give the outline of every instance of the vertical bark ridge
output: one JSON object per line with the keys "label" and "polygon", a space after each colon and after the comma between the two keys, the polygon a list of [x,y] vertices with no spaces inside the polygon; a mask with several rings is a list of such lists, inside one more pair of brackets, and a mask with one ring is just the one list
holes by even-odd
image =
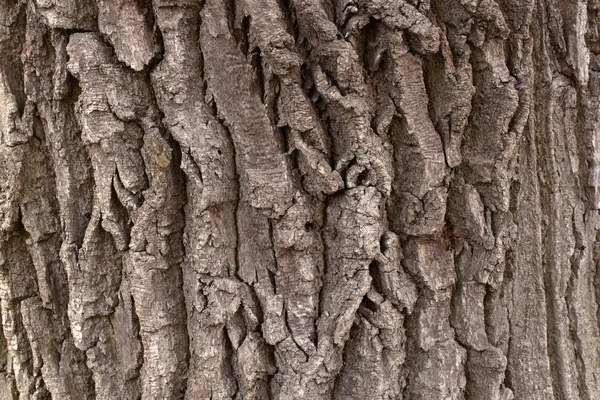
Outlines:
{"label": "vertical bark ridge", "polygon": [[158,99],[158,104],[164,115],[163,123],[181,147],[181,165],[185,175],[187,202],[185,209],[186,226],[184,232],[185,255],[182,265],[184,294],[188,318],[187,331],[197,333],[190,336],[189,348],[190,360],[185,398],[231,398],[237,389],[235,379],[227,375],[232,372],[229,360],[231,350],[227,348],[225,325],[229,316],[216,314],[224,296],[235,296],[237,292],[219,291],[219,283],[224,283],[235,270],[236,259],[235,254],[237,238],[235,224],[235,207],[237,200],[237,189],[232,147],[226,130],[204,102],[205,91],[203,73],[203,59],[197,44],[199,29],[199,6],[192,1],[175,6],[166,1],[155,1],[153,5],[157,23],[163,39],[164,47],[163,59],[151,74],[153,87]]}
{"label": "vertical bark ridge", "polygon": [[[208,91],[216,103],[219,112],[231,132],[236,152],[236,161],[240,182],[241,199],[256,208],[265,210],[268,216],[279,217],[290,206],[293,195],[290,174],[286,166],[285,158],[280,152],[274,135],[274,131],[258,92],[257,82],[253,78],[252,68],[238,48],[235,38],[230,31],[226,5],[223,1],[217,2],[210,1],[205,4],[201,13],[200,44],[203,53]],[[237,83],[231,80],[232,75],[237,77]]]}
{"label": "vertical bark ridge", "polygon": [[8,344],[4,335],[4,328],[0,332],[0,346],[1,368],[0,380],[1,386],[1,395],[5,398],[9,399],[18,398],[18,393],[14,376],[12,363],[8,362],[7,356],[9,352]]}
{"label": "vertical bark ridge", "polygon": [[[449,202],[449,217],[462,248],[457,263],[460,282],[453,300],[454,309],[453,322],[460,341],[468,348],[467,371],[467,393],[474,398],[505,398],[512,395],[512,391],[505,379],[509,341],[509,324],[504,286],[505,266],[509,259],[515,232],[514,218],[509,212],[511,181],[513,181],[515,152],[529,114],[531,80],[529,74],[531,47],[528,43],[528,22],[531,17],[530,4],[522,2],[509,5],[491,3],[472,8],[463,2],[463,13],[474,17],[469,35],[473,65],[473,80],[476,90],[473,99],[473,106],[463,142],[470,148],[465,155],[466,166],[460,169],[462,176],[453,182]],[[499,49],[504,45],[503,40],[508,44],[510,50],[505,57]],[[492,108],[495,113],[495,119],[485,115]],[[474,318],[479,321],[474,330],[471,325]],[[478,177],[470,172],[476,170],[484,174]],[[495,62],[496,56],[500,60],[506,57],[509,61]],[[479,121],[486,121],[485,127]]]}
{"label": "vertical bark ridge", "polygon": [[[46,136],[47,130],[39,110],[52,101],[51,71],[54,63],[50,36],[35,14],[27,12],[21,44],[2,41],[11,52],[22,46],[24,51],[2,66],[11,68],[13,73],[22,71],[21,87],[3,86],[3,130],[2,134],[3,158],[7,156],[12,160],[3,170],[15,178],[22,178],[21,182],[12,185],[8,204],[4,203],[2,231],[7,238],[15,235],[23,241],[23,247],[13,241],[13,249],[3,255],[3,318],[4,336],[9,342],[8,351],[14,353],[7,367],[15,377],[16,385],[7,381],[7,398],[47,398],[51,396],[67,398],[92,398],[94,391],[90,374],[85,365],[85,356],[74,346],[67,317],[67,276],[59,255],[62,241],[56,185],[57,180],[52,159],[52,137]],[[19,15],[25,18],[25,13],[12,14],[21,7],[6,6],[7,26]],[[20,281],[25,291],[14,292]],[[18,60],[23,64],[10,66]],[[42,336],[48,340],[39,341]],[[25,103],[23,95],[28,96]]]}
{"label": "vertical bark ridge", "polygon": [[136,71],[141,71],[157,57],[160,51],[160,47],[154,29],[154,24],[152,18],[152,10],[142,3],[108,0],[98,1],[98,27],[100,32],[104,34],[113,48],[117,58]]}
{"label": "vertical bark ridge", "polygon": [[[599,88],[598,82],[599,60],[598,56],[600,52],[599,43],[600,37],[598,27],[599,9],[600,5],[595,2],[590,2],[587,6],[587,12],[588,20],[587,27],[586,44],[589,49],[589,78],[587,87],[580,88],[581,93],[580,102],[583,106],[584,128],[582,138],[586,151],[586,163],[580,163],[580,167],[589,166],[586,171],[587,183],[588,203],[585,221],[592,221],[586,225],[586,232],[589,232],[587,237],[591,242],[588,248],[591,252],[591,265],[596,265],[596,271],[593,279],[595,290],[596,305],[600,304],[600,275],[597,261],[596,250],[598,234],[597,225],[593,224],[598,206],[598,190],[599,185],[598,168],[600,154],[598,140],[598,130],[594,128],[597,123],[600,112],[597,101]],[[596,313],[596,329],[600,330],[600,307],[596,306]],[[586,368],[586,373],[590,370]]]}
{"label": "vertical bark ridge", "polygon": [[[161,133],[162,128],[148,79],[142,74],[127,74],[124,68],[115,61],[112,50],[96,34],[73,35],[67,48],[70,56],[69,69],[82,83],[82,96],[79,102],[81,108],[86,110],[81,121],[85,140],[89,145],[96,183],[95,206],[91,223],[110,233],[115,243],[115,271],[109,275],[129,278],[131,294],[135,300],[135,311],[138,318],[144,358],[140,381],[142,395],[166,398],[179,398],[185,387],[185,377],[183,373],[187,367],[187,340],[184,305],[182,294],[180,263],[183,257],[181,232],[183,228],[181,178],[177,172],[178,156]],[[112,314],[118,302],[119,280],[114,280],[109,290],[114,299],[104,306],[104,313]],[[122,375],[131,377],[135,385],[135,373]],[[121,143],[111,148],[109,143],[114,142]]]}
{"label": "vertical bark ridge", "polygon": [[417,297],[417,288],[400,264],[402,257],[399,238],[389,230],[381,237],[381,254],[370,264],[370,273],[373,280],[369,292],[365,295],[357,312],[358,321],[354,322],[348,343],[345,349],[343,370],[339,376],[334,398],[363,398],[371,396],[384,399],[401,398],[406,382],[408,372],[404,365],[407,357],[406,346],[405,312],[412,313]]}
{"label": "vertical bark ridge", "polygon": [[[538,51],[548,54],[553,54],[558,62],[549,68],[561,71],[557,76],[544,77],[546,91],[540,90],[541,95],[552,93],[544,102],[539,114],[547,116],[542,132],[546,144],[541,147],[547,180],[543,186],[542,206],[546,208],[549,219],[547,230],[546,252],[548,260],[547,286],[550,312],[555,313],[549,325],[552,330],[551,340],[555,389],[565,398],[593,398],[596,378],[586,374],[588,368],[594,369],[598,362],[597,356],[587,356],[587,352],[596,353],[599,343],[595,340],[583,342],[577,339],[579,331],[597,327],[596,317],[578,297],[593,295],[592,278],[578,268],[586,257],[588,234],[594,238],[595,225],[593,216],[589,221],[589,228],[583,227],[586,204],[579,194],[585,189],[588,170],[579,166],[589,156],[576,152],[588,139],[580,136],[586,131],[585,124],[578,123],[579,116],[578,103],[586,101],[589,79],[589,52],[578,30],[585,31],[587,23],[586,6],[582,3],[575,3],[557,13],[557,24],[565,24],[562,33],[554,28],[544,35]],[[557,6],[552,2],[545,5],[548,11]],[[558,165],[563,159],[566,165]],[[550,119],[551,115],[559,118]]]}

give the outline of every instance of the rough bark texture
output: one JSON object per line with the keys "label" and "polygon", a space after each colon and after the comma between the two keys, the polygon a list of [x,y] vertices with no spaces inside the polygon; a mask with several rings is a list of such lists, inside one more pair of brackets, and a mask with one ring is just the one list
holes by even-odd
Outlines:
{"label": "rough bark texture", "polygon": [[0,0],[0,380],[0,399],[186,399],[600,400],[600,0]]}

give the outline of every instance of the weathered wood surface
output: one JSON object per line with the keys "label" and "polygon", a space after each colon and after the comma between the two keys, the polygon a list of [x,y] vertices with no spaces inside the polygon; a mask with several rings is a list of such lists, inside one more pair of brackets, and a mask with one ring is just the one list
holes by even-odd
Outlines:
{"label": "weathered wood surface", "polygon": [[587,0],[0,0],[0,373],[0,399],[124,399],[217,399],[600,400],[600,1]]}

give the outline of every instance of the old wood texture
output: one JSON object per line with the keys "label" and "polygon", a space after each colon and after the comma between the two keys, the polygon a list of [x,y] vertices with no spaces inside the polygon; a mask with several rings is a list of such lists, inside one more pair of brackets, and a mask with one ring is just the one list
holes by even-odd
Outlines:
{"label": "old wood texture", "polygon": [[0,400],[18,400],[390,399],[425,400],[600,400],[600,0],[0,0]]}

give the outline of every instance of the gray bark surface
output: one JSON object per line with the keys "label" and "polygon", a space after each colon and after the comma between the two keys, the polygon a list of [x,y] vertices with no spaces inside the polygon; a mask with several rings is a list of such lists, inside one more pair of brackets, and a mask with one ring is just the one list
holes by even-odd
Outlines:
{"label": "gray bark surface", "polygon": [[600,400],[600,0],[0,0],[0,400],[272,399],[541,400]]}

